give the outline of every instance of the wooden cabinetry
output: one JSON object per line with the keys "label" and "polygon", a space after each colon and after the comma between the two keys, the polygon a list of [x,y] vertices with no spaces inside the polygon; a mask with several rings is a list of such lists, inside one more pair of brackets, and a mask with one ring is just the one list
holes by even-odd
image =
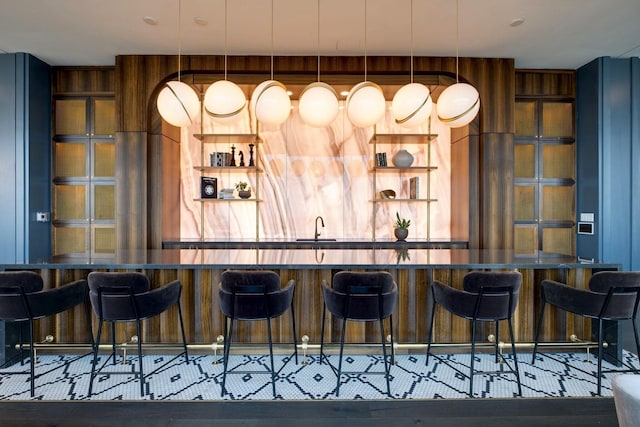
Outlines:
{"label": "wooden cabinetry", "polygon": [[113,96],[54,96],[54,118],[53,205],[53,255],[96,255],[114,253],[115,246],[115,101]]}
{"label": "wooden cabinetry", "polygon": [[[426,224],[426,230],[410,231],[409,236],[429,240],[431,235],[430,224],[431,213],[430,204],[438,201],[431,197],[431,172],[437,169],[431,162],[431,142],[438,136],[431,134],[381,134],[375,133],[370,142],[373,144],[372,193],[373,214],[372,239],[376,240],[376,231],[379,219],[390,223],[395,217],[395,212],[399,213],[401,217],[411,219],[414,225],[417,215],[425,215],[427,219]],[[414,158],[411,165],[407,167],[394,166],[393,157],[398,151],[403,149],[409,151]],[[389,197],[384,190],[391,190],[395,192],[395,196]],[[387,159],[381,162],[380,155]]]}
{"label": "wooden cabinetry", "polygon": [[[216,189],[215,194],[205,195],[199,187],[196,192],[202,196],[194,200],[201,203],[200,240],[211,239],[221,239],[240,236],[233,236],[231,222],[238,218],[254,217],[253,222],[244,224],[244,231],[255,224],[255,240],[259,235],[259,216],[258,203],[260,199],[260,189],[259,174],[261,170],[258,165],[258,149],[261,141],[256,134],[194,134],[195,138],[200,142],[200,164],[193,166],[195,170],[199,171],[201,179],[205,177],[216,179]],[[207,212],[209,208],[217,218],[226,218],[227,236],[207,235]],[[251,190],[249,198],[242,198],[235,188],[236,182],[246,182]],[[223,166],[217,163],[215,153],[229,153],[229,158]],[[239,208],[246,212],[236,215],[236,208],[231,205],[241,203],[250,207],[247,213],[245,207]],[[232,198],[223,197],[222,193],[224,189],[234,190],[227,196]],[[201,180],[197,185],[203,185]]]}
{"label": "wooden cabinetry", "polygon": [[525,254],[537,251],[575,255],[575,173],[574,103],[571,99],[553,98],[518,97],[515,106],[515,144],[514,181],[515,212],[514,239],[516,252]]}

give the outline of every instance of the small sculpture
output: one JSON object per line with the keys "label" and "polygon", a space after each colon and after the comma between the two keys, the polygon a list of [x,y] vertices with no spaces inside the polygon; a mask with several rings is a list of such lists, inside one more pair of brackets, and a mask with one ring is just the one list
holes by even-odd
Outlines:
{"label": "small sculpture", "polygon": [[251,167],[255,166],[253,155],[254,144],[252,143],[250,143],[249,146],[250,155],[249,162],[249,167]]}
{"label": "small sculpture", "polygon": [[235,151],[236,147],[233,145],[231,147],[231,155],[230,166],[236,166],[235,155]]}
{"label": "small sculpture", "polygon": [[[245,166],[244,157],[244,155],[242,151],[239,151],[240,162],[239,165],[240,166],[242,167]],[[234,162],[234,167],[235,165],[235,160]]]}

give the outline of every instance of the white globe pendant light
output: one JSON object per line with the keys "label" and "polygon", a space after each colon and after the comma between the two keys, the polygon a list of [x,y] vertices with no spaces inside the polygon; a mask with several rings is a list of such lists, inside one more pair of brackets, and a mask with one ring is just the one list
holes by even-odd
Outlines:
{"label": "white globe pendant light", "polygon": [[[480,100],[479,93],[476,88],[469,84],[459,82],[458,65],[458,43],[456,40],[456,83],[446,88],[439,97],[437,104],[437,112],[439,120],[448,127],[453,128],[461,127],[470,123],[478,114],[480,107]],[[456,39],[459,39],[459,0],[456,0]]]}
{"label": "white globe pendant light", "polygon": [[165,83],[165,87],[160,92],[156,101],[158,110],[162,118],[173,126],[184,127],[191,125],[200,111],[200,101],[198,96],[194,89],[187,84],[180,81],[170,81]]}
{"label": "white globe pendant light", "polygon": [[468,124],[475,118],[479,111],[480,107],[480,100],[478,91],[472,85],[465,83],[455,83],[444,90],[439,97],[437,105],[438,118],[447,126],[453,128],[464,126]]}
{"label": "white globe pendant light", "polygon": [[347,117],[354,126],[362,128],[373,126],[384,116],[386,105],[386,101],[381,87],[375,83],[368,81],[364,81],[355,85],[348,94],[346,101],[346,107]]}
{"label": "white globe pendant light", "polygon": [[291,101],[284,84],[274,80],[268,80],[259,84],[253,92],[250,102],[250,111],[254,116],[258,122],[273,125],[278,125],[282,123],[289,117],[291,109]]}
{"label": "white globe pendant light", "polygon": [[396,124],[406,128],[414,128],[427,121],[432,111],[433,103],[429,89],[424,85],[420,83],[410,83],[401,87],[396,93],[392,101],[392,112]]}
{"label": "white globe pendant light", "polygon": [[247,104],[246,95],[238,85],[232,82],[227,80],[227,0],[225,0],[225,15],[224,44],[225,48],[224,57],[224,79],[211,84],[205,93],[204,101],[204,109],[214,122],[221,124],[231,124],[237,121],[241,118],[241,113]]}
{"label": "white globe pendant light", "polygon": [[339,101],[337,92],[329,85],[320,81],[320,0],[317,0],[317,46],[318,50],[317,57],[317,81],[310,84],[305,87],[300,95],[298,109],[301,118],[307,125],[315,127],[325,127],[330,125],[336,118],[339,112]]}
{"label": "white globe pendant light", "polygon": [[209,114],[213,121],[222,124],[230,124],[235,122],[241,118],[241,114],[247,103],[246,96],[240,87],[236,84],[227,80],[222,80],[212,83],[205,92],[204,103],[205,111]]}
{"label": "white globe pendant light", "polygon": [[280,125],[289,117],[291,110],[291,101],[285,85],[273,79],[273,14],[274,7],[273,0],[271,2],[271,79],[263,82],[258,85],[253,92],[250,102],[249,108],[251,113],[257,122],[272,125]]}
{"label": "white globe pendant light", "polygon": [[364,0],[364,81],[357,84],[351,89],[347,97],[345,105],[347,116],[349,120],[354,126],[362,128],[369,127],[375,125],[384,115],[386,107],[386,101],[381,87],[375,83],[367,81],[367,1]]}
{"label": "white globe pendant light", "polygon": [[429,88],[423,84],[413,82],[413,1],[411,1],[410,14],[411,42],[411,51],[410,64],[411,70],[410,74],[411,78],[410,83],[403,86],[397,91],[393,98],[391,107],[393,116],[396,124],[405,128],[414,128],[427,121],[431,114],[433,103]]}
{"label": "white globe pendant light", "polygon": [[181,127],[185,127],[191,125],[200,111],[200,99],[194,88],[187,84],[180,81],[181,47],[180,39],[181,29],[181,1],[178,1],[178,80],[166,82],[157,97],[156,104],[159,113],[164,120],[174,126]]}
{"label": "white globe pendant light", "polygon": [[339,111],[339,104],[338,95],[334,89],[329,85],[323,82],[318,81],[307,85],[301,94],[298,107],[299,113],[302,119],[307,125],[315,127],[325,127],[331,124],[337,118]]}

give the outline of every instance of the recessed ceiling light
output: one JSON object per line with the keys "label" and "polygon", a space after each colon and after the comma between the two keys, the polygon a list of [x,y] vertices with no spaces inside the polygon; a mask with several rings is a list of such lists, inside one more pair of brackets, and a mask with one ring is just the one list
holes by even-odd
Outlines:
{"label": "recessed ceiling light", "polygon": [[517,19],[513,19],[510,24],[511,27],[516,27],[522,25],[525,21],[525,19],[523,18],[515,18]]}
{"label": "recessed ceiling light", "polygon": [[206,26],[208,23],[208,22],[205,18],[197,16],[198,17],[194,17],[194,22],[198,25],[202,26]]}
{"label": "recessed ceiling light", "polygon": [[156,25],[158,24],[158,20],[155,18],[151,16],[144,16],[143,19],[144,22],[149,25]]}

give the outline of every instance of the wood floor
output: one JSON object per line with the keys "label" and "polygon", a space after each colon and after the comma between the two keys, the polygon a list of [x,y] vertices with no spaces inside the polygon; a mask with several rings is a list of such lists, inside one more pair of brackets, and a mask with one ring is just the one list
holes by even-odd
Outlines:
{"label": "wood floor", "polygon": [[390,400],[372,401],[253,401],[249,402],[173,401],[144,402],[84,401],[71,402],[33,401],[22,402],[8,401],[0,402],[0,427],[70,426],[75,427],[100,426],[174,426],[178,427],[205,426],[328,426],[465,426],[540,426],[550,427],[571,426],[618,426],[613,397],[589,397],[585,398],[495,399]]}

